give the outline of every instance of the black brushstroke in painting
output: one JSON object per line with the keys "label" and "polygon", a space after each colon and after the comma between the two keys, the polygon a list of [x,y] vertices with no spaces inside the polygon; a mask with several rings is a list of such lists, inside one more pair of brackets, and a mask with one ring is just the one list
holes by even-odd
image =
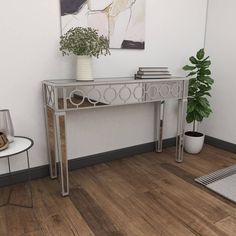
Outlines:
{"label": "black brushstroke in painting", "polygon": [[145,47],[145,42],[137,42],[129,40],[124,40],[122,43],[121,48],[124,49],[144,49]]}
{"label": "black brushstroke in painting", "polygon": [[69,14],[77,14],[79,10],[86,1],[87,0],[60,0],[61,6],[61,16],[63,16]]}

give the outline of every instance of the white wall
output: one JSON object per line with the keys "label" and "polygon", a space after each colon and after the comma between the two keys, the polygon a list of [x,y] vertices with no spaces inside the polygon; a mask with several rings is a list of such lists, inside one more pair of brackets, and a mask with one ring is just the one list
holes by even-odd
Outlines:
{"label": "white wall", "polygon": [[[41,89],[41,81],[47,79],[53,79],[74,78],[74,59],[69,57],[62,57],[58,49],[58,42],[60,31],[59,0],[53,0],[27,0],[23,1],[8,0],[0,4],[3,10],[0,15],[0,29],[1,35],[0,42],[0,77],[1,81],[0,92],[0,108],[10,108],[15,128],[15,134],[24,135],[34,138],[35,144],[31,152],[31,166],[37,166],[47,163],[45,135]],[[100,77],[129,76],[134,74],[138,66],[165,65],[169,66],[173,74],[182,75],[181,67],[187,62],[187,58],[203,45],[205,21],[206,0],[180,0],[176,1],[168,0],[147,0],[146,5],[146,47],[145,51],[131,50],[112,50],[112,56],[102,58],[93,62],[95,76]],[[82,111],[78,113],[71,113],[68,117],[68,130],[70,134],[68,138],[70,158],[82,156],[153,141],[153,105],[137,105],[117,108],[106,108],[99,110]],[[168,103],[166,121],[165,138],[174,137],[176,130],[175,107],[176,103]],[[12,163],[14,170],[24,168],[26,163],[17,158]],[[5,161],[1,161],[0,173],[7,171]]]}
{"label": "white wall", "polygon": [[232,143],[236,143],[236,127],[235,123],[236,119],[236,111],[235,107],[236,97],[236,86],[235,67],[236,59],[235,61],[236,49],[236,27],[235,29],[236,16],[235,12],[236,6],[236,2],[233,0],[220,1],[222,0],[210,0],[207,32],[206,51],[211,56],[212,64],[212,77],[216,80],[213,89],[211,102],[214,114],[212,114],[210,118],[205,121],[205,125],[206,133],[209,135]]}

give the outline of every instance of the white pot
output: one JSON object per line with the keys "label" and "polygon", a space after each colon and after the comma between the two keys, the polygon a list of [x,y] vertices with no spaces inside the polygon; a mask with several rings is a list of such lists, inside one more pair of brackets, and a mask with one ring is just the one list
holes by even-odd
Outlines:
{"label": "white pot", "polygon": [[92,58],[89,56],[77,56],[76,71],[76,79],[80,81],[89,81],[93,80],[92,73]]}
{"label": "white pot", "polygon": [[196,154],[200,153],[203,147],[205,136],[204,134],[197,132],[193,132],[189,131],[185,133],[184,142],[184,147],[185,151],[191,154]]}

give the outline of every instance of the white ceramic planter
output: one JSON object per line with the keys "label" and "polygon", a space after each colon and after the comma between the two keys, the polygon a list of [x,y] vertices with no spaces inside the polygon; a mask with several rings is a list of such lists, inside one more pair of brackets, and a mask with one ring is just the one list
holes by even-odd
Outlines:
{"label": "white ceramic planter", "polygon": [[77,56],[76,71],[76,79],[80,81],[89,81],[93,80],[92,71],[92,58],[89,56]]}
{"label": "white ceramic planter", "polygon": [[184,147],[185,151],[191,154],[196,154],[200,153],[203,147],[205,136],[204,134],[197,132],[190,132],[190,131],[185,133],[184,142]]}

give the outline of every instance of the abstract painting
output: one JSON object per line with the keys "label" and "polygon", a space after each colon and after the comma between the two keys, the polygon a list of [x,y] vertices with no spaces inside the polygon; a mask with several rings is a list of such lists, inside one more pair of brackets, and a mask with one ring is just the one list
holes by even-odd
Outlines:
{"label": "abstract painting", "polygon": [[61,4],[61,21],[62,33],[67,32],[70,28],[79,26],[82,27],[91,27],[97,29],[99,34],[106,36],[109,40],[110,48],[129,49],[144,49],[145,45],[145,0],[60,0]]}

